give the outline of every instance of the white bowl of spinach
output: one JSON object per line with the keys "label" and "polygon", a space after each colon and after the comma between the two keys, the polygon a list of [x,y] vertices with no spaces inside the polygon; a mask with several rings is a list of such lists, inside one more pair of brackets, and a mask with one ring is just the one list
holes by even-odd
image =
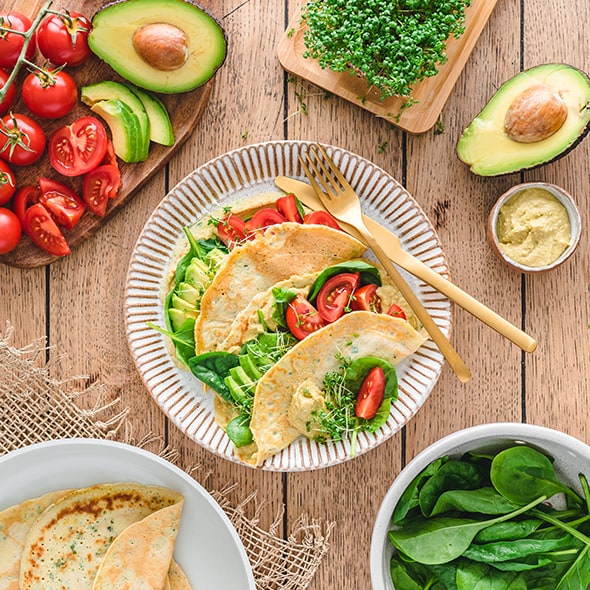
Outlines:
{"label": "white bowl of spinach", "polygon": [[482,588],[493,590],[582,590],[590,588],[590,490],[586,479],[590,477],[590,447],[572,436],[549,428],[518,423],[499,423],[477,426],[456,432],[438,441],[420,453],[403,469],[390,488],[378,512],[371,543],[371,577],[374,590],[476,590]]}

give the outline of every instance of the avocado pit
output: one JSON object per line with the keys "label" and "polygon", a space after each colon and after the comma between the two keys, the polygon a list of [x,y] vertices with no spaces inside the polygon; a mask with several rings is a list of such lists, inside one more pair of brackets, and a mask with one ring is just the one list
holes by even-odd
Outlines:
{"label": "avocado pit", "polygon": [[522,143],[533,143],[546,139],[558,131],[564,125],[568,112],[567,105],[560,95],[545,85],[537,84],[526,89],[513,101],[506,113],[504,125],[505,132],[512,140]]}
{"label": "avocado pit", "polygon": [[142,60],[155,69],[162,71],[171,71],[181,68],[187,61],[189,54],[188,48],[189,44],[187,36],[182,29],[171,24],[158,22],[142,26],[134,33],[132,41],[135,50]]}

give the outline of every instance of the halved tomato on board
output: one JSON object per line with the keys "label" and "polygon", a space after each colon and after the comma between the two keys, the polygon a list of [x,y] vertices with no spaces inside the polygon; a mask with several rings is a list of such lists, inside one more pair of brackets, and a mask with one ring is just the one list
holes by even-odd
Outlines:
{"label": "halved tomato on board", "polygon": [[24,216],[24,220],[23,229],[35,244],[47,252],[56,256],[63,256],[69,254],[71,251],[63,235],[48,211],[42,203],[36,203],[27,209]]}
{"label": "halved tomato on board", "polygon": [[86,207],[82,200],[72,189],[57,181],[42,176],[39,180],[40,197],[39,195],[38,202],[44,205],[58,224],[71,230],[77,224],[84,212]]}
{"label": "halved tomato on board", "polygon": [[16,194],[14,195],[12,204],[13,206],[13,210],[23,225],[24,225],[25,213],[30,206],[38,202],[41,192],[38,186],[32,185],[25,185],[17,190]]}
{"label": "halved tomato on board", "polygon": [[107,148],[107,136],[105,128],[101,121],[91,116],[83,116],[76,120],[72,124],[60,127],[53,132],[49,141],[49,155],[51,164],[57,172],[70,177],[85,174],[100,164],[105,156]]}
{"label": "halved tomato on board", "polygon": [[324,327],[326,323],[312,304],[305,298],[298,296],[290,302],[287,308],[285,317],[288,327],[291,332],[298,340],[302,340],[310,334]]}
{"label": "halved tomato on board", "polygon": [[242,219],[235,215],[230,214],[218,222],[217,229],[218,237],[227,247],[231,249],[239,243],[246,239],[245,232],[245,223]]}
{"label": "halved tomato on board", "polygon": [[331,323],[343,316],[346,311],[350,311],[353,294],[360,284],[360,273],[341,273],[333,276],[328,279],[321,288],[317,296],[316,303],[319,315],[328,323]]}
{"label": "halved tomato on board", "polygon": [[325,225],[339,230],[343,229],[339,225],[337,221],[331,214],[326,211],[314,211],[305,215],[303,219],[303,223],[308,224],[312,224]]}
{"label": "halved tomato on board", "polygon": [[355,407],[355,416],[368,420],[372,419],[376,414],[384,398],[386,380],[384,371],[381,367],[377,366],[370,370],[364,379],[358,392]]}
{"label": "halved tomato on board", "polygon": [[351,306],[354,311],[371,311],[375,313],[381,313],[381,300],[377,292],[378,285],[371,283],[361,287],[355,291]]}
{"label": "halved tomato on board", "polygon": [[100,165],[89,172],[85,175],[82,186],[82,195],[85,202],[93,213],[101,217],[105,216],[108,200],[117,196],[121,180],[118,168],[112,165]]}

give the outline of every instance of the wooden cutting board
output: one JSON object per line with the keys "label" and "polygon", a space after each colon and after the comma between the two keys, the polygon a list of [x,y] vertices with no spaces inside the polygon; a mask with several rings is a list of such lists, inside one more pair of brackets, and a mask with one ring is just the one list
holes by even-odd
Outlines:
{"label": "wooden cutting board", "polygon": [[466,9],[465,33],[458,39],[451,38],[447,45],[447,62],[438,68],[438,74],[419,83],[413,88],[412,97],[419,102],[404,110],[399,110],[405,100],[393,97],[382,101],[377,90],[369,88],[364,78],[346,73],[339,73],[321,68],[316,60],[302,58],[305,48],[303,38],[305,30],[300,21],[301,8],[295,13],[278,46],[279,61],[285,70],[353,103],[411,133],[422,133],[431,128],[437,121],[447,99],[497,1],[498,0],[472,0],[471,6]]}
{"label": "wooden cutting board", "polygon": [[[172,147],[159,146],[151,143],[149,159],[140,163],[127,164],[119,160],[123,186],[117,198],[110,200],[105,218],[99,218],[87,210],[75,228],[63,232],[71,249],[90,236],[133,197],[139,187],[161,168],[187,139],[198,124],[210,97],[213,84],[212,79],[207,84],[188,93],[172,95],[159,95],[167,107],[172,120],[176,141]],[[16,249],[0,257],[0,262],[13,266],[28,268],[43,266],[55,261],[56,257],[43,251],[24,235]],[[81,179],[71,179],[60,175],[50,166],[49,159],[46,153],[37,163],[26,167],[14,167],[18,185],[35,184],[40,176],[47,176],[80,190]],[[87,63],[75,68],[66,68],[67,72],[74,77],[79,87],[104,80],[122,80],[108,65],[93,56]],[[107,0],[70,0],[66,3],[55,1],[51,8],[60,11],[64,5],[69,11],[78,11],[89,18],[105,4]],[[2,3],[2,10],[14,10],[26,15],[32,20],[45,2],[37,0],[9,0]],[[58,127],[71,122],[80,116],[93,114],[88,107],[80,103],[69,116],[55,121],[38,120],[48,135]],[[200,4],[215,16],[221,0],[205,0]],[[12,111],[30,115],[20,98]],[[19,77],[19,83],[27,72],[23,70]],[[42,58],[37,56],[37,61],[41,64]]]}

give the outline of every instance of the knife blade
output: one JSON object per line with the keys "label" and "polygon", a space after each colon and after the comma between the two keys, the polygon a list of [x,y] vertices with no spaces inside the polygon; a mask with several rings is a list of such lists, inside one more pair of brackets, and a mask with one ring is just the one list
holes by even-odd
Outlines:
{"label": "knife blade", "polygon": [[[424,263],[404,250],[398,237],[389,230],[364,214],[363,219],[369,229],[391,260],[413,275],[419,278],[431,286],[500,334],[508,339],[526,352],[533,352],[537,346],[536,340],[451,282]],[[325,210],[311,186],[305,182],[283,176],[276,176],[275,181],[276,186],[288,193],[294,193],[300,201],[312,210]],[[363,242],[362,236],[355,228],[346,224],[340,223],[344,230]]]}

